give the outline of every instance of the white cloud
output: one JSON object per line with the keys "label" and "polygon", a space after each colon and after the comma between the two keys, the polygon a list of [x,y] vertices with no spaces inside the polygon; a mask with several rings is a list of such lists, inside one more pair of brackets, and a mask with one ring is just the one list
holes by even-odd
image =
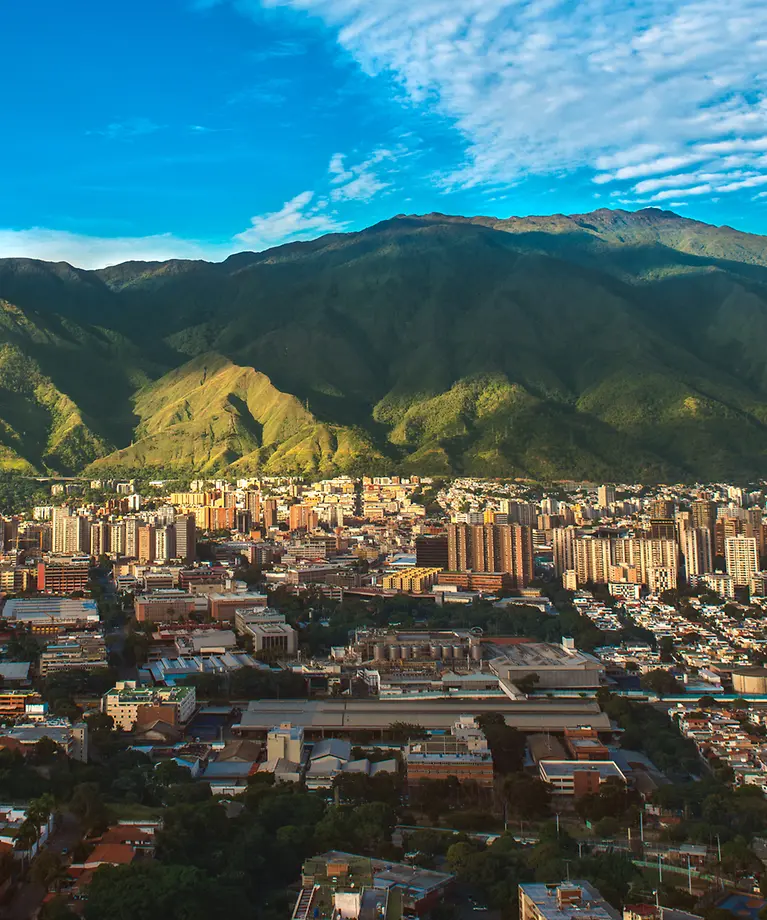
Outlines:
{"label": "white cloud", "polygon": [[681,197],[705,195],[713,191],[714,187],[708,183],[688,188],[676,188],[657,193],[656,195],[652,196],[651,201],[656,202],[677,199]]}
{"label": "white cloud", "polygon": [[767,34],[767,5],[761,0],[642,0],[579,0],[405,0],[238,0],[237,7],[285,7],[321,18],[366,74],[394,79],[409,103],[434,109],[449,119],[466,138],[466,161],[443,180],[450,186],[500,185],[530,174],[564,174],[580,168],[599,170],[598,183],[621,182],[670,173],[699,162],[708,172],[720,171],[716,160],[727,155],[748,155],[764,149],[767,79],[763,35]]}
{"label": "white cloud", "polygon": [[203,245],[194,241],[186,240],[167,234],[142,237],[102,238],[43,228],[32,228],[19,230],[0,229],[0,258],[30,258],[56,262],[64,261],[81,268],[94,269],[130,260],[143,261],[160,261],[176,258],[195,259],[224,257],[232,248],[223,253],[219,247]]}
{"label": "white cloud", "polygon": [[249,228],[234,237],[254,250],[262,250],[278,244],[315,237],[325,233],[342,231],[347,226],[334,215],[326,212],[327,202],[324,198],[315,200],[314,192],[306,191],[287,202],[277,211],[253,217]]}
{"label": "white cloud", "polygon": [[347,157],[339,153],[333,154],[328,169],[331,179],[331,184],[335,186],[331,192],[331,198],[335,201],[367,201],[391,185],[384,176],[388,168],[381,165],[392,160],[396,154],[388,149],[378,148],[364,161],[348,166],[346,164]]}

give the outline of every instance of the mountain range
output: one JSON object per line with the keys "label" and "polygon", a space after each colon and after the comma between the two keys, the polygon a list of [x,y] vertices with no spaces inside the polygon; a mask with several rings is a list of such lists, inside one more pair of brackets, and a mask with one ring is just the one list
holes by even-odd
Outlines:
{"label": "mountain range", "polygon": [[546,480],[573,478],[667,481],[750,479],[765,475],[767,451],[767,239],[653,209],[631,212],[601,209],[590,214],[501,219],[402,215],[362,231],[234,255],[220,264],[201,261],[131,262],[96,271],[25,259],[0,259],[0,468],[28,472],[122,474],[141,469],[161,472],[308,473],[387,471],[522,477]]}

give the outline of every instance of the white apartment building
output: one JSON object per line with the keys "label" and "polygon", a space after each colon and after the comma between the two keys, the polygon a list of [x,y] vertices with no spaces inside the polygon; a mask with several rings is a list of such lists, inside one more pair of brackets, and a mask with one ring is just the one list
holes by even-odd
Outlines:
{"label": "white apartment building", "polygon": [[728,537],[725,542],[725,556],[727,573],[731,576],[736,587],[748,587],[754,574],[759,571],[759,558],[756,537]]}

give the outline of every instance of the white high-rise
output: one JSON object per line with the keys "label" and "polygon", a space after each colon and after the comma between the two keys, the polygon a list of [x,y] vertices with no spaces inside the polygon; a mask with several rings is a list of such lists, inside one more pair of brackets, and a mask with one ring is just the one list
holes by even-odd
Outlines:
{"label": "white high-rise", "polygon": [[690,528],[685,531],[683,543],[687,580],[698,577],[713,571],[713,554],[711,532],[704,528]]}
{"label": "white high-rise", "polygon": [[759,569],[759,560],[757,542],[756,538],[750,537],[728,537],[725,542],[725,556],[727,573],[731,576],[736,587],[748,587],[752,577]]}

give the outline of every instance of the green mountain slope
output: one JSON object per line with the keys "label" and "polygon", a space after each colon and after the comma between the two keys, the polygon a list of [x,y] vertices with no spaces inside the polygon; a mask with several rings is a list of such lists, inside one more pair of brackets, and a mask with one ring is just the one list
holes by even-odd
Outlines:
{"label": "green mountain slope", "polygon": [[261,470],[320,471],[346,468],[372,449],[363,434],[338,426],[322,425],[295,397],[278,391],[266,376],[251,368],[238,366],[220,355],[210,353],[196,358],[141,389],[135,397],[134,410],[139,419],[134,444],[92,463],[91,470],[144,466],[163,468],[182,468],[205,472],[232,466],[243,473]]}
{"label": "green mountain slope", "polygon": [[0,260],[0,295],[13,305],[14,315],[0,313],[0,345],[7,344],[72,405],[70,431],[82,432],[82,453],[55,448],[59,428],[52,409],[39,407],[29,435],[19,419],[41,399],[14,383],[3,390],[0,462],[69,470],[93,462],[93,469],[170,468],[325,472],[370,467],[496,475],[664,479],[747,478],[766,474],[767,451],[767,239],[649,209],[635,213],[602,210],[583,215],[518,218],[399,217],[362,231],[230,257],[224,262],[128,263],[93,273],[29,260]]}

